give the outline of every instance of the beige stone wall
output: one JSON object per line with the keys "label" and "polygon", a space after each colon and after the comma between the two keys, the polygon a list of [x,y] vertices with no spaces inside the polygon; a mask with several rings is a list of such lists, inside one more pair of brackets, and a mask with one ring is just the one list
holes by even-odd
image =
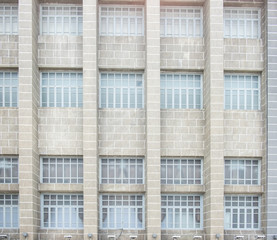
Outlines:
{"label": "beige stone wall", "polygon": [[262,71],[264,62],[263,51],[263,44],[261,39],[224,39],[224,69],[228,71],[238,70],[249,71]]}
{"label": "beige stone wall", "polygon": [[161,44],[160,48],[161,52],[161,69],[177,69],[204,70],[204,38],[180,38],[176,37],[172,38],[168,37],[169,38],[161,38]]}
{"label": "beige stone wall", "polygon": [[141,109],[100,109],[99,112],[98,126],[99,136],[98,140],[99,148],[99,155],[106,156],[145,156],[145,110]]}
{"label": "beige stone wall", "polygon": [[145,66],[145,37],[109,36],[99,36],[98,51],[98,64],[99,68],[105,68],[126,69],[143,69]]}
{"label": "beige stone wall", "polygon": [[168,109],[166,110],[161,110],[161,156],[186,156],[184,157],[193,156],[204,156],[204,128],[205,124],[204,119],[204,112],[200,110],[188,110]]}
{"label": "beige stone wall", "polygon": [[65,36],[39,35],[38,38],[38,63],[39,67],[46,68],[82,68],[83,54],[82,36]]}
{"label": "beige stone wall", "polygon": [[7,155],[14,155],[18,154],[18,110],[15,108],[0,108],[0,154]]}
{"label": "beige stone wall", "polygon": [[177,230],[163,230],[161,231],[162,237],[161,235],[161,240],[168,240],[172,239],[172,236],[177,235],[181,236],[180,240],[192,240],[195,235],[200,236],[202,236],[202,239],[206,239],[204,238],[205,232],[202,230],[180,230],[176,229]]}
{"label": "beige stone wall", "polygon": [[18,65],[18,36],[16,35],[0,35],[0,66],[3,67],[17,67]]}
{"label": "beige stone wall", "polygon": [[73,230],[59,229],[55,230],[47,229],[40,229],[38,233],[38,240],[50,240],[48,239],[55,240],[62,240],[66,239],[63,237],[66,235],[71,235],[73,240],[74,239],[79,240],[83,240],[84,238],[83,234],[83,230]]}
{"label": "beige stone wall", "polygon": [[39,134],[39,155],[83,155],[83,135],[82,114],[82,110],[78,108],[40,108],[38,112],[39,120],[38,128]]}
{"label": "beige stone wall", "polygon": [[121,240],[130,240],[130,235],[137,235],[137,240],[147,240],[146,233],[146,231],[144,230],[125,230],[125,229],[121,232],[121,229],[117,229],[119,230],[100,230],[99,233],[99,239],[97,240],[109,240],[107,236],[110,235],[114,235],[118,237],[121,233],[120,239]]}
{"label": "beige stone wall", "polygon": [[257,111],[245,111],[247,110],[239,111],[224,111],[224,153],[225,157],[229,156],[236,157],[242,156],[257,157],[262,157],[265,145],[264,136],[264,113]]}

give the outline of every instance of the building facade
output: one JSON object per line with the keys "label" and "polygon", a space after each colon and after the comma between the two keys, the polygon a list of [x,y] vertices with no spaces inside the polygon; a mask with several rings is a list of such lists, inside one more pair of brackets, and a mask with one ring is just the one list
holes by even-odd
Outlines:
{"label": "building facade", "polygon": [[101,0],[0,0],[0,232],[0,239],[86,239],[115,240],[119,239],[158,240],[222,239],[231,240],[277,239],[277,1],[271,0]]}

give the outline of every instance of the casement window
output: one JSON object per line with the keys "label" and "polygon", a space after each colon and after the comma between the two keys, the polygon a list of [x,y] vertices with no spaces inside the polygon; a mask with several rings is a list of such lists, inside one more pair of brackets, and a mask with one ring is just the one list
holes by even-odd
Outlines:
{"label": "casement window", "polygon": [[17,194],[0,194],[0,228],[19,228],[19,198]]}
{"label": "casement window", "polygon": [[16,5],[8,5],[0,4],[0,35],[17,35],[18,33],[18,6]]}
{"label": "casement window", "polygon": [[118,5],[116,6],[100,6],[100,11],[99,15],[100,19],[99,23],[100,23],[99,29],[100,33],[100,36],[144,36],[144,11],[143,7],[137,6],[122,6]]}
{"label": "casement window", "polygon": [[260,110],[260,77],[257,75],[234,74],[226,74],[224,84],[225,94],[225,109],[252,110]]}
{"label": "casement window", "polygon": [[225,206],[224,226],[226,230],[231,229],[259,229],[260,227],[260,200],[259,196],[249,196],[231,195],[227,195],[224,202]]}
{"label": "casement window", "polygon": [[260,184],[260,161],[256,159],[225,159],[225,184],[230,185],[230,184],[235,185],[241,184],[244,185],[256,185]]}
{"label": "casement window", "polygon": [[161,7],[160,24],[160,33],[161,37],[203,37],[203,17],[202,8],[176,7]]}
{"label": "casement window", "polygon": [[83,195],[77,194],[43,194],[41,197],[41,228],[70,229],[83,229],[83,216],[84,212],[83,207]]}
{"label": "casement window", "polygon": [[0,157],[0,183],[18,183],[18,158],[16,157]]}
{"label": "casement window", "polygon": [[64,4],[64,5],[60,4],[60,5],[45,4],[40,6],[40,34],[43,35],[82,35],[83,31],[83,9],[81,5],[68,5]]}
{"label": "casement window", "polygon": [[18,73],[16,72],[0,72],[0,107],[17,107],[18,105]]}
{"label": "casement window", "polygon": [[83,159],[81,158],[63,157],[42,157],[41,160],[41,173],[42,171],[41,182],[44,183],[83,183]]}
{"label": "casement window", "polygon": [[111,194],[107,195],[100,195],[100,228],[103,229],[144,229],[145,222],[144,217],[144,195],[115,195]]}
{"label": "casement window", "polygon": [[100,108],[144,108],[144,91],[143,74],[139,73],[100,73],[100,89],[99,100]]}
{"label": "casement window", "polygon": [[260,15],[260,11],[259,9],[255,9],[247,8],[249,9],[231,8],[224,8],[224,37],[227,38],[260,38],[261,27],[260,20],[261,19]]}
{"label": "casement window", "polygon": [[161,109],[168,109],[172,108],[177,109],[202,109],[202,76],[199,74],[176,74],[170,73],[172,74],[161,74],[160,78],[161,78],[161,87],[160,91],[161,97]]}
{"label": "casement window", "polygon": [[202,184],[202,160],[200,159],[161,159],[161,184]]}
{"label": "casement window", "polygon": [[203,224],[203,201],[202,196],[198,195],[161,195],[161,228],[164,229],[201,229]]}
{"label": "casement window", "polygon": [[70,72],[41,72],[41,106],[44,107],[83,107],[83,77],[82,73]]}
{"label": "casement window", "polygon": [[101,168],[100,172],[101,180],[100,182],[103,184],[143,184],[144,182],[144,166],[143,159],[141,158],[102,158],[101,161]]}

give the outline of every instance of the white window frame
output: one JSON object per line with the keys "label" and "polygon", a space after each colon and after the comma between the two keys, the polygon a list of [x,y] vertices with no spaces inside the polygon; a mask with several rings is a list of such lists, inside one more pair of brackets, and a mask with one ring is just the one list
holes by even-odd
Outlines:
{"label": "white window frame", "polygon": [[[140,194],[103,194],[101,195],[100,196],[100,229],[129,229],[144,230],[145,228],[145,204],[144,195]],[[140,211],[142,218],[142,220],[141,227],[139,227],[137,222],[135,222],[136,227],[132,227],[131,224],[132,220],[131,219],[131,210],[132,212],[133,210],[136,218],[139,212],[139,208],[142,211]],[[128,222],[122,222],[122,218],[118,219],[116,214],[120,211],[122,217],[122,210],[127,211],[128,217]],[[103,209],[104,209],[107,208],[107,226],[103,226]],[[114,218],[114,222],[111,224],[109,220],[109,214],[112,214],[110,210],[113,209]],[[106,196],[108,197],[108,204],[106,205],[103,204],[103,197],[107,197]],[[109,199],[114,196],[115,200],[117,196],[121,197],[123,200],[117,200],[119,201],[114,200],[114,201]],[[132,197],[134,197],[136,202],[136,205],[131,205],[130,202]],[[141,197],[142,205],[137,205],[138,201],[137,197]],[[123,201],[125,202],[129,201],[127,205],[124,204]],[[120,201],[122,205],[115,205],[119,203]],[[114,205],[111,205],[110,202],[114,202]],[[124,198],[124,197],[128,199],[124,201]],[[116,221],[121,221],[120,223]]]}
{"label": "white window frame", "polygon": [[[100,5],[99,8],[99,36],[144,36],[144,23],[145,25],[144,16],[144,7],[141,5]],[[102,23],[104,16],[103,14],[102,16],[102,8],[114,8],[121,9],[121,14],[117,16],[115,14],[110,16],[113,20],[113,27],[112,32],[109,32],[108,27],[109,29],[108,22],[106,28],[106,32],[102,32]],[[134,8],[136,9],[139,8],[142,10],[142,16],[135,16],[135,26],[134,27],[135,32],[131,34],[131,26],[130,28],[131,23],[131,19],[134,19],[134,17],[133,16],[129,16],[130,9]],[[128,23],[128,31],[127,33],[123,33],[123,19],[127,19]],[[138,19],[141,19],[142,23],[141,22],[142,26],[141,33],[138,33],[138,29],[137,27],[138,23]],[[120,20],[120,32],[117,32],[118,28],[116,26],[116,19]],[[122,12],[122,9],[126,9],[127,7],[128,11],[128,16],[124,16]],[[110,15],[106,15],[106,19],[108,16]]]}
{"label": "white window frame", "polygon": [[18,105],[18,72],[11,71],[0,71],[0,107],[17,107]]}
{"label": "white window frame", "polygon": [[[100,174],[99,172],[100,179],[100,183],[103,184],[144,184],[144,159],[142,158],[137,157],[123,158],[108,158],[102,157],[100,160]],[[138,177],[138,167],[142,168],[142,175],[139,179]],[[104,167],[106,167],[107,176],[105,179],[103,175]],[[135,176],[131,176],[132,171],[134,171]],[[110,175],[111,171],[113,173],[111,177]],[[105,164],[104,161],[108,161]]]}
{"label": "white window frame", "polygon": [[[161,184],[176,184],[181,185],[186,184],[192,184],[199,185],[203,184],[203,159],[199,158],[162,158],[161,161]],[[200,161],[200,178],[195,178],[196,168],[194,167],[199,166],[199,164],[196,164],[196,161]],[[172,167],[172,178],[168,178],[168,171],[169,167]],[[182,177],[182,170],[186,170],[186,177]],[[192,178],[189,177],[189,175],[192,171]],[[163,170],[165,172],[165,176],[163,179]],[[192,166],[193,170],[191,168]]]}
{"label": "white window frame", "polygon": [[[161,105],[161,109],[203,109],[203,78],[202,74],[198,73],[170,73],[164,72],[166,73],[161,73],[160,77],[161,87],[160,85]],[[196,104],[197,98],[196,91],[200,91],[200,106],[198,107],[199,104]],[[198,79],[194,79],[200,77],[200,86],[196,86]],[[171,101],[169,98],[169,93],[171,90]],[[192,97],[194,99],[191,99],[191,95]],[[178,99],[175,98],[178,96]],[[174,85],[177,84],[177,86]],[[191,94],[192,91],[192,96]],[[185,95],[184,94],[185,91]]]}
{"label": "white window frame", "polygon": [[0,174],[0,184],[14,184],[18,183],[18,168],[19,170],[18,163],[18,157],[12,156],[0,156],[0,172],[4,173],[3,174],[3,178]]}
{"label": "white window frame", "polygon": [[[2,194],[4,193],[0,194],[0,215],[1,221],[0,221],[3,225],[2,227],[0,224],[0,228],[3,229],[18,229],[19,227],[19,195],[17,194]],[[8,216],[9,214],[10,221],[10,225],[8,225],[6,217]],[[15,222],[14,223],[14,218],[16,218]],[[17,214],[16,215],[16,216],[13,215]]]}
{"label": "white window frame", "polygon": [[[260,185],[261,183],[261,160],[259,159],[243,159],[227,158],[225,159],[224,176],[225,184],[228,185]],[[231,162],[228,165],[230,169],[229,174],[230,172],[230,178],[227,179],[227,174],[226,167],[227,167],[226,163],[227,161]],[[253,178],[253,168],[256,166],[257,168],[258,174],[256,179]],[[246,178],[246,168],[250,168],[250,172],[251,178],[249,179]],[[254,165],[253,161],[258,162],[258,165]],[[243,178],[240,178],[239,174],[243,174]],[[231,175],[235,175],[234,177]]]}
{"label": "white window frame", "polygon": [[[99,75],[99,109],[108,108],[131,108],[144,109],[144,74],[140,72],[101,72]],[[128,86],[124,86],[124,75],[128,75],[128,80],[126,79]],[[109,85],[109,75],[114,75],[111,81],[112,85]],[[110,95],[109,94],[112,90],[112,101],[110,104],[109,99]],[[127,99],[124,100],[124,91],[127,90]],[[105,90],[105,104],[102,100],[103,95]],[[130,76],[134,76],[134,84],[131,81]],[[102,75],[108,75],[106,80],[102,78]],[[117,80],[121,83],[118,87],[116,84]],[[141,99],[142,103],[138,102],[141,93]],[[141,87],[136,85],[141,81]],[[107,80],[107,85],[103,83]],[[135,102],[131,105],[131,100]],[[120,97],[120,100],[118,101],[117,97]],[[133,86],[129,86],[131,82]],[[131,95],[135,98],[131,99]],[[121,92],[117,93],[117,91],[118,90]],[[138,78],[139,75],[142,78]],[[133,94],[132,91],[134,91],[134,96]],[[127,100],[127,102],[124,101]]]}
{"label": "white window frame", "polygon": [[[77,108],[83,106],[83,76],[82,72],[66,72],[52,71],[50,72],[46,71],[40,73],[40,107],[70,107]],[[68,104],[65,100],[65,89],[68,89]],[[58,104],[57,95],[58,94],[57,89],[60,89],[60,104]],[[50,75],[55,75],[53,84],[50,84]],[[53,89],[53,103],[51,102],[50,97],[50,93],[51,95],[50,89]],[[75,99],[76,101],[73,105],[72,98],[73,93],[74,95],[73,89],[75,89]],[[46,93],[47,97],[46,102],[43,102],[43,97]],[[43,75],[48,73],[48,78],[46,79],[44,80]],[[66,79],[65,75],[68,75],[68,83],[65,81]],[[60,80],[57,76],[61,74],[62,78]],[[72,79],[75,81],[74,85],[71,84]],[[43,83],[46,80],[47,81],[47,85]],[[73,78],[72,77],[75,73],[76,77]],[[58,86],[57,83],[59,80],[60,84]]]}
{"label": "white window frame", "polygon": [[[174,229],[199,230],[203,229],[203,197],[202,195],[180,194],[162,194],[161,197],[161,229],[165,230],[166,229]],[[200,206],[194,206],[189,205],[189,198],[193,198],[193,205],[195,204],[195,197],[199,198]],[[200,220],[199,227],[196,227],[196,220],[195,222],[196,214],[196,210],[199,210],[198,215],[199,213]],[[177,226],[176,225],[176,211],[179,211],[179,227]],[[186,213],[186,219],[183,224],[182,217],[182,210],[184,209]],[[189,215],[191,209],[193,213],[192,218],[194,219],[193,222],[189,220]],[[168,202],[169,202],[169,198],[173,198],[172,199],[173,204],[169,205]],[[180,200],[179,204],[174,201],[178,198],[180,198]],[[182,202],[182,197],[188,199],[184,202]],[[169,220],[169,215],[172,214],[172,218],[173,219]],[[163,224],[163,219],[166,218],[165,224]],[[162,199],[166,198],[166,205],[164,205],[165,200]],[[172,226],[168,226],[168,222],[172,224]],[[192,223],[193,227],[188,225]],[[164,215],[166,216],[163,218],[163,214]]]}
{"label": "white window frame", "polygon": [[[84,203],[83,195],[81,194],[77,194],[49,193],[43,193],[45,194],[41,194],[41,228],[44,229],[83,229],[84,213],[84,206],[83,201]],[[45,196],[49,196],[50,200],[52,196],[56,196],[56,205],[50,205],[51,202],[49,199],[49,201],[49,205],[45,205]],[[48,208],[48,226],[45,226],[44,223],[45,208]],[[55,209],[54,215],[55,217],[54,221],[53,226],[51,226],[52,222],[51,221],[51,210],[52,210]],[[74,216],[76,224],[76,227],[72,226],[72,216]],[[57,204],[57,200],[59,196],[62,196],[60,202],[62,201],[62,204]],[[75,201],[71,199],[73,196],[77,198],[76,202],[77,203],[73,204],[71,203]],[[61,218],[59,223],[58,221],[58,211],[60,211],[60,216]],[[78,215],[81,212],[83,219],[79,220]],[[69,221],[69,223],[68,221],[69,226],[66,226],[66,221],[65,223],[66,218]],[[65,215],[66,210],[69,215],[68,219]],[[68,201],[64,198],[68,198],[68,195],[70,200]],[[76,212],[73,211],[75,210]]]}
{"label": "white window frame", "polygon": [[[261,200],[260,196],[254,195],[225,195],[224,198],[224,229],[227,230],[259,230],[261,227]],[[254,228],[254,222],[253,224],[254,216],[254,211],[256,211],[258,215],[258,226]],[[249,210],[250,214],[251,222],[251,227],[247,227],[247,215]],[[238,215],[237,216],[237,226],[239,227],[233,227],[233,224],[234,214]],[[246,227],[240,227],[241,221],[240,214],[244,214],[244,226],[246,226]],[[253,198],[258,198],[258,206],[253,206]],[[231,199],[231,206],[227,206],[226,207],[227,203],[226,197],[227,198],[230,197]],[[243,201],[239,201],[239,198],[245,198],[244,202],[243,206]],[[238,201],[233,201],[233,198],[238,198]],[[229,218],[227,215],[227,211],[230,212]],[[251,198],[251,200],[249,203],[249,199],[246,198]],[[234,210],[238,212],[234,213]],[[229,220],[227,222],[227,216]],[[251,205],[251,206],[247,206],[248,205],[246,204]],[[241,213],[241,211],[243,212],[245,213]]]}
{"label": "white window frame", "polygon": [[[261,38],[261,9],[257,8],[240,8],[228,7],[224,7],[224,21],[223,25],[224,29],[224,38],[250,38],[257,39]],[[244,11],[243,18],[242,18],[236,17],[238,18],[233,18],[232,16],[229,18],[226,17],[226,11]],[[245,11],[251,11],[251,17],[253,11],[258,11],[258,19],[246,18],[245,17],[246,14]],[[258,29],[257,36],[254,36],[254,31],[253,22],[254,20],[258,20]],[[251,22],[251,35],[249,36],[247,36],[247,27],[246,22],[249,21]],[[233,25],[231,22],[233,21],[237,21],[237,34],[234,34],[233,29]],[[226,25],[226,21],[230,21],[230,35],[227,34]],[[240,31],[240,21],[244,22],[243,26],[244,30],[244,34],[243,35],[239,33]],[[238,17],[238,12],[237,15]]]}
{"label": "white window frame", "polygon": [[[81,157],[64,157],[44,156],[40,158],[40,167],[41,171],[40,178],[41,183],[49,183],[54,184],[52,183],[71,184],[79,184],[83,183],[83,158]],[[44,177],[44,166],[48,165],[48,177]],[[62,176],[58,176],[58,167],[59,167],[62,166]],[[50,177],[51,173],[51,168],[55,168],[55,174],[54,176]],[[66,168],[69,172],[68,176],[65,176]],[[75,170],[71,166],[75,165],[76,172],[71,172]],[[46,161],[48,158],[47,164],[43,162],[45,158]],[[72,162],[76,160],[76,164]],[[72,174],[76,175],[73,178]],[[48,179],[45,182],[44,179]]]}
{"label": "white window frame", "polygon": [[[203,36],[203,8],[201,7],[187,7],[189,6],[183,7],[181,6],[177,7],[165,6],[161,8],[160,27],[160,31],[161,37],[176,37],[197,38],[202,38]],[[200,19],[200,25],[199,34],[196,34],[196,21]],[[172,33],[168,33],[168,21],[171,21],[172,27]],[[169,16],[161,16],[163,15],[163,11],[165,11],[165,15],[166,15],[168,10],[172,10],[171,17]],[[195,10],[200,10],[200,18],[195,17]],[[189,33],[189,27],[192,23],[193,27],[192,28],[193,33]],[[180,12],[182,11],[186,11],[185,16],[180,16]],[[174,33],[176,25],[177,27],[178,25],[178,33]],[[186,33],[182,33],[182,29],[185,25],[185,28]],[[174,12],[176,12],[179,11],[179,16],[175,16]],[[193,13],[187,13],[189,12],[187,11],[193,11]],[[189,17],[190,14],[194,15]],[[162,26],[162,25],[164,21],[164,26]],[[164,32],[163,30],[164,27]],[[185,20],[185,24],[184,23]]]}
{"label": "white window frame", "polygon": [[[66,35],[81,36],[83,33],[83,9],[82,5],[78,4],[41,4],[40,7],[40,35]],[[50,15],[49,12],[47,15],[43,15],[43,8],[46,8],[44,7],[51,8],[55,8],[55,14]],[[56,15],[57,8],[62,8],[61,12],[64,12],[64,8],[69,8],[69,13],[67,14]],[[68,32],[64,32],[64,22],[65,18],[68,18]],[[58,32],[57,27],[57,18],[61,18],[61,32]],[[43,31],[43,18],[47,18],[47,31]],[[54,32],[50,32],[49,26],[50,24],[54,24]],[[75,14],[71,14],[72,8],[76,8],[76,12]],[[75,31],[73,32],[72,33],[71,29],[74,23],[75,25]],[[76,17],[76,23],[70,21],[72,21],[72,17]],[[54,23],[50,21],[49,17],[54,18]],[[79,15],[79,11],[81,11],[81,15]],[[78,25],[81,24],[81,26]],[[80,9],[77,8],[82,8]]]}
{"label": "white window frame", "polygon": [[[226,73],[224,76],[224,109],[227,110],[253,110],[257,111],[260,110],[261,100],[261,84],[260,75],[256,74],[246,74],[240,73],[234,74]],[[257,107],[254,106],[255,95],[254,94],[255,91],[258,91]],[[231,92],[230,93],[230,107],[228,107],[227,102],[227,91]],[[252,93],[250,94],[251,100],[251,104],[249,107],[247,102],[248,98],[248,95],[246,94],[250,91]],[[254,82],[253,78],[257,78],[258,82],[257,83],[257,88],[252,86]],[[247,82],[246,79],[248,78],[252,79],[250,80],[251,87],[246,86]],[[231,78],[230,79],[230,83],[231,87],[227,87],[227,77]],[[237,87],[233,87],[235,84],[232,79],[232,78],[236,78],[237,80]],[[240,83],[240,78],[243,78],[243,83],[244,87],[240,87],[241,81]],[[242,107],[241,99],[241,95],[242,97],[244,103],[242,108],[241,105]],[[233,93],[235,90],[237,94],[233,95]],[[235,107],[234,101],[234,99],[237,104]],[[243,95],[240,94],[243,90]]]}
{"label": "white window frame", "polygon": [[[2,9],[0,9],[0,35],[18,35],[18,5],[16,4],[0,4],[0,8],[4,8]],[[9,30],[7,30],[7,23],[9,26]],[[2,31],[1,28],[1,21],[2,23]]]}

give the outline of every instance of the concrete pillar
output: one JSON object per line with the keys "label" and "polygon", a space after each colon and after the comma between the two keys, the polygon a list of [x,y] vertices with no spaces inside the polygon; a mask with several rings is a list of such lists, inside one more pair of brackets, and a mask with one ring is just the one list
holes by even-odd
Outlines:
{"label": "concrete pillar", "polygon": [[97,127],[97,120],[98,100],[97,96],[98,90],[97,51],[97,17],[98,7],[97,0],[83,0],[83,79],[83,152],[84,174],[83,192],[84,196],[84,239],[88,239],[88,235],[89,233],[93,234],[93,239],[98,239],[98,157],[97,140],[98,136]]}
{"label": "concrete pillar", "polygon": [[224,148],[223,123],[224,117],[224,108],[223,104],[224,100],[224,85],[223,62],[223,0],[206,0],[204,7],[204,29],[205,51],[204,89],[205,129],[205,145],[204,168],[204,181],[206,192],[204,196],[204,228],[206,236],[206,240],[215,239],[215,234],[219,233],[223,239],[224,231]]}
{"label": "concrete pillar", "polygon": [[39,5],[37,0],[20,0],[19,3],[19,175],[20,223],[20,239],[25,239],[22,235],[23,231],[28,233],[28,240],[37,239],[37,234],[40,223],[40,197],[38,191],[39,175],[40,171],[39,166],[38,139],[38,117],[39,95],[39,72],[37,64],[37,39],[39,28]]}
{"label": "concrete pillar", "polygon": [[146,212],[146,221],[147,239],[151,240],[153,233],[157,234],[160,240],[161,211],[160,184],[160,43],[160,1],[156,0],[150,0],[146,2],[146,69],[145,73],[146,99],[146,151]]}

